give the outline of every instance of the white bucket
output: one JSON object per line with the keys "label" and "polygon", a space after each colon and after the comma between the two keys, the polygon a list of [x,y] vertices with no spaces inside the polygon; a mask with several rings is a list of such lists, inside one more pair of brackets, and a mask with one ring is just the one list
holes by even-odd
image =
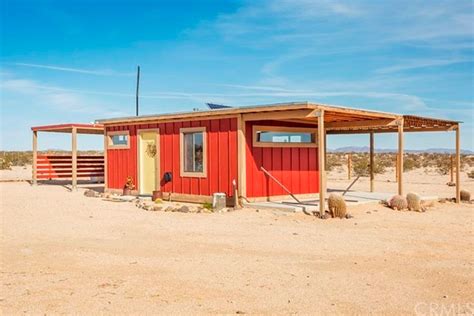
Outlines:
{"label": "white bucket", "polygon": [[214,211],[218,211],[226,207],[226,194],[224,193],[214,193],[213,195],[213,199],[212,206]]}

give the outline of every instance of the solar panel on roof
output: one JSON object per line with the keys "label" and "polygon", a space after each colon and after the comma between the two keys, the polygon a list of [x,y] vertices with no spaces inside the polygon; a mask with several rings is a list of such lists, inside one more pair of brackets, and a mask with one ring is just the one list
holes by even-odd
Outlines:
{"label": "solar panel on roof", "polygon": [[231,106],[229,106],[218,104],[210,103],[206,103],[206,104],[209,108],[213,110],[214,109],[220,109],[227,108],[231,108]]}

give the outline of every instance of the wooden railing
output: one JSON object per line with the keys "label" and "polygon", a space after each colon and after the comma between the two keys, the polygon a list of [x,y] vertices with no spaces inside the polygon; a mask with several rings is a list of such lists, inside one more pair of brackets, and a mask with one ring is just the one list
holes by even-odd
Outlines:
{"label": "wooden railing", "polygon": [[[48,155],[37,155],[37,179],[42,180],[49,179],[72,178],[72,156]],[[77,178],[104,177],[104,156],[77,156]]]}

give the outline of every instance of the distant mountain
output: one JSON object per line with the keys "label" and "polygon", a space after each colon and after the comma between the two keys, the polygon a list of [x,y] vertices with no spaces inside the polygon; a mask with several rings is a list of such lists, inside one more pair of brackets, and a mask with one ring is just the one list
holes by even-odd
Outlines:
{"label": "distant mountain", "polygon": [[[369,146],[348,146],[346,147],[342,147],[334,149],[328,149],[329,152],[343,153],[352,152],[369,152]],[[454,154],[456,150],[445,148],[430,148],[422,150],[405,150],[405,152],[410,153],[435,153]],[[392,153],[397,152],[397,149],[376,148],[375,151],[379,153]],[[474,151],[468,150],[461,150],[461,154],[467,154],[469,155],[474,154]]]}

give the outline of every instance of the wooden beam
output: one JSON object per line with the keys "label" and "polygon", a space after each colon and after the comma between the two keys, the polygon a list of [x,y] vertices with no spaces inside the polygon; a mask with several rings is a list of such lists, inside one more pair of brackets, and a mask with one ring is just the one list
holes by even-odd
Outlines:
{"label": "wooden beam", "polygon": [[340,122],[334,122],[326,123],[326,128],[329,130],[334,130],[347,128],[366,127],[374,127],[389,126],[393,126],[396,124],[396,120],[390,119],[373,119],[369,120],[348,121]]}
{"label": "wooden beam", "polygon": [[369,164],[370,164],[369,168],[370,174],[370,192],[374,192],[374,133],[372,132],[368,135],[370,135],[370,159]]}
{"label": "wooden beam", "polygon": [[72,191],[77,190],[77,128],[73,126],[72,131]]}
{"label": "wooden beam", "polygon": [[314,104],[310,103],[310,105],[314,105],[318,108],[327,112],[328,114],[337,113],[351,114],[356,115],[373,117],[384,118],[390,118],[394,119],[398,116],[395,114],[390,113],[373,111],[358,109],[348,108],[333,106],[318,104]]}
{"label": "wooden beam", "polygon": [[238,168],[238,187],[239,203],[241,198],[246,198],[246,146],[247,148],[246,141],[246,130],[245,121],[240,114],[238,117],[238,125],[237,123],[238,131],[238,148],[237,152]]}
{"label": "wooden beam", "polygon": [[37,142],[38,134],[37,136],[37,131],[33,131],[33,137],[32,141],[33,141],[32,145],[33,155],[32,177],[32,183],[33,185],[37,185],[37,149],[38,147]]}
{"label": "wooden beam", "polygon": [[242,114],[244,121],[265,120],[272,120],[291,119],[295,119],[302,118],[311,117],[315,110],[311,109],[302,109],[298,110],[290,110],[280,111],[262,112],[256,113]]}
{"label": "wooden beam", "polygon": [[314,120],[314,117],[313,120],[301,119],[284,119],[278,120],[282,122],[295,123],[300,124],[304,124],[308,126],[313,126],[317,127],[317,121]]}
{"label": "wooden beam", "polygon": [[[327,133],[330,134],[366,134],[371,132],[378,133],[397,133],[398,130],[397,127],[387,126],[380,126],[380,128],[375,127],[371,128],[352,129],[338,130],[328,130]],[[405,128],[404,132],[445,132],[450,130],[446,128]]]}
{"label": "wooden beam", "polygon": [[460,171],[461,167],[460,154],[460,127],[458,123],[458,127],[456,129],[456,156],[455,160],[456,164],[456,203],[460,203],[461,200],[460,195]]}
{"label": "wooden beam", "polygon": [[318,118],[318,158],[319,180],[319,213],[321,218],[323,218],[325,214],[325,207],[326,201],[325,203],[326,193],[326,181],[325,160],[325,150],[324,152],[325,145],[325,141],[324,110],[320,110]]}
{"label": "wooden beam", "polygon": [[398,154],[399,158],[398,165],[398,193],[399,195],[403,195],[403,179],[404,151],[404,139],[403,118],[401,118],[399,123],[398,124]]}
{"label": "wooden beam", "polygon": [[108,152],[108,146],[109,142],[107,132],[105,128],[104,129],[104,156],[104,191],[105,193],[108,189],[108,180],[107,182],[108,174],[108,160],[107,156]]}

